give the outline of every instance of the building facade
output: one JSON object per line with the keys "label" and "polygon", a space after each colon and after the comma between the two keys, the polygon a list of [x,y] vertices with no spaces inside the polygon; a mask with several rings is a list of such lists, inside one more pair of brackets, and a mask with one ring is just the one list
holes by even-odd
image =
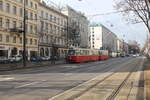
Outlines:
{"label": "building facade", "polygon": [[90,26],[90,38],[91,48],[98,49],[109,50],[110,54],[112,52],[117,52],[117,36],[107,28],[103,25],[101,24],[93,24],[91,25]]}
{"label": "building facade", "polygon": [[85,16],[80,12],[79,12],[68,6],[66,8],[65,6],[62,10],[62,14],[63,13],[68,16],[68,45],[71,46],[85,48],[89,48],[89,27],[88,29],[89,22]]}
{"label": "building facade", "polygon": [[42,2],[40,4],[39,2],[38,13],[38,18],[39,18],[38,22],[38,26],[39,42],[39,55],[43,57],[44,56],[55,56],[64,57],[65,55],[66,42],[67,34],[67,16],[63,14],[59,11],[58,10],[53,8],[46,5],[46,3]]}
{"label": "building facade", "polygon": [[[24,10],[24,0],[0,0],[0,56],[9,58],[10,56],[17,55],[22,55],[23,47],[23,35],[21,31],[18,30],[23,30],[23,26]],[[26,47],[28,59],[32,56],[36,56],[38,51],[38,42],[37,25],[37,20],[33,20],[36,19],[37,19],[38,3],[41,1],[37,0],[26,0],[26,16],[28,20],[26,22],[26,41],[27,47]]]}
{"label": "building facade", "polygon": [[121,54],[123,52],[123,48],[124,44],[123,40],[118,39],[117,42],[117,50],[118,54]]}

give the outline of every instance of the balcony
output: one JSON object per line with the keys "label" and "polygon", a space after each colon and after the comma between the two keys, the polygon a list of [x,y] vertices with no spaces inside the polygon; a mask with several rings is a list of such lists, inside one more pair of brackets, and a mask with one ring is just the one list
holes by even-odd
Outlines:
{"label": "balcony", "polygon": [[25,31],[21,28],[12,28],[7,30],[9,31],[7,32],[13,33],[19,35],[20,35]]}

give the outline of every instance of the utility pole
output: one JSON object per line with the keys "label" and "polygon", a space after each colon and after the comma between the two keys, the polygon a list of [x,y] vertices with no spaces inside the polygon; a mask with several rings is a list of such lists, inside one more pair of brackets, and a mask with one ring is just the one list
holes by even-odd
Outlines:
{"label": "utility pole", "polygon": [[24,0],[24,14],[23,25],[24,23],[23,32],[23,67],[26,67],[26,0]]}

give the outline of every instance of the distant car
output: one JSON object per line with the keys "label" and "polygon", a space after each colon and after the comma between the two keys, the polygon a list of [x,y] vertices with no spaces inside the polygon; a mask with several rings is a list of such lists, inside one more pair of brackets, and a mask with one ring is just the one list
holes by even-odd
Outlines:
{"label": "distant car", "polygon": [[125,55],[121,54],[120,57],[125,57]]}
{"label": "distant car", "polygon": [[134,57],[137,57],[137,55],[135,54],[131,55]]}
{"label": "distant car", "polygon": [[41,57],[41,58],[43,61],[47,61],[50,60],[50,57],[46,56],[45,57]]}
{"label": "distant car", "polygon": [[34,62],[38,62],[42,61],[42,58],[40,57],[32,57],[31,56],[30,61]]}
{"label": "distant car", "polygon": [[19,62],[22,61],[22,56],[18,55],[13,55],[15,56],[11,56],[10,55],[9,60],[11,63],[15,62]]}
{"label": "distant car", "polygon": [[7,63],[9,62],[9,61],[8,57],[0,57],[0,63],[4,63],[2,64]]}
{"label": "distant car", "polygon": [[17,55],[15,61],[18,62],[22,61],[23,57],[19,55]]}
{"label": "distant car", "polygon": [[129,57],[131,55],[127,54],[126,53],[126,57]]}

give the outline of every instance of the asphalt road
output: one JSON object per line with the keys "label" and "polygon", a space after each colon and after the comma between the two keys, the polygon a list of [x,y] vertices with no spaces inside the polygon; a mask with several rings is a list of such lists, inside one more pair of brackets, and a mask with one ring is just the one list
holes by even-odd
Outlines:
{"label": "asphalt road", "polygon": [[92,79],[101,74],[105,74],[107,72],[123,67],[122,65],[127,63],[133,59],[134,63],[140,59],[142,60],[144,58],[136,58],[128,57],[126,58],[115,58],[104,61],[86,63],[76,64],[68,64],[58,65],[50,67],[44,67],[39,69],[21,70],[10,72],[4,72],[0,73],[0,100],[47,100],[53,97],[58,95],[63,92],[79,85],[80,84]]}

